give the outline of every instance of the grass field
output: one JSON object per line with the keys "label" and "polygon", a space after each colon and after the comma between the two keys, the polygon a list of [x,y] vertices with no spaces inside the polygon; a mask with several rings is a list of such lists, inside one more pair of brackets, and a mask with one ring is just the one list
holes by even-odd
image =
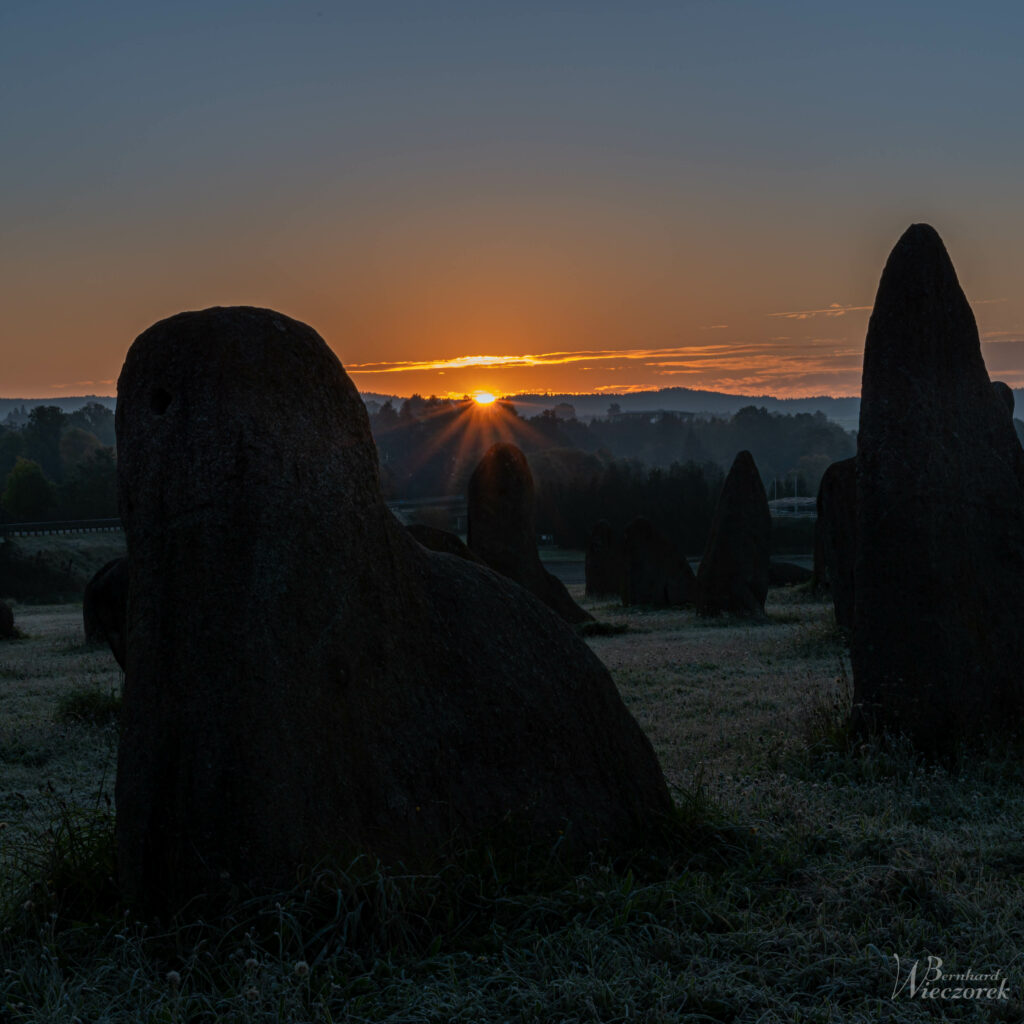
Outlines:
{"label": "grass field", "polygon": [[[367,860],[321,868],[288,893],[239,906],[223,919],[158,926],[124,915],[109,887],[116,726],[110,704],[121,677],[110,653],[83,647],[79,606],[18,607],[17,621],[27,638],[0,645],[0,910],[0,1021],[740,1021],[744,1022],[974,1020],[1024,1020],[1024,793],[1020,761],[1009,755],[935,767],[898,745],[849,747],[840,723],[849,697],[849,663],[826,606],[797,591],[773,591],[765,623],[703,622],[687,611],[626,611],[613,604],[583,602],[599,619],[626,630],[588,638],[656,748],[680,811],[670,838],[627,857],[596,856],[585,868],[560,864],[557,849],[527,861],[473,850],[433,874],[411,875]],[[995,982],[947,982],[946,998],[897,989],[916,960],[921,982],[930,956],[941,958],[944,973],[999,974]],[[1002,997],[953,999],[957,987],[1002,987]]]}

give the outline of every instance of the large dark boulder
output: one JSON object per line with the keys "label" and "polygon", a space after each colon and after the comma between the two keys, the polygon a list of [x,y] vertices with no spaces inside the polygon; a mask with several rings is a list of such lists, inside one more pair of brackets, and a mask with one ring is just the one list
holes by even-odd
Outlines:
{"label": "large dark boulder", "polygon": [[506,842],[553,844],[563,832],[569,849],[629,841],[671,808],[667,788],[649,742],[625,707],[607,671],[569,625],[521,588],[473,562],[427,551],[391,515],[380,494],[376,453],[364,404],[335,356],[313,329],[276,312],[242,307],[181,314],[147,329],[130,348],[119,380],[117,416],[119,493],[129,557],[128,645],[116,787],[118,868],[127,899],[151,913],[172,911],[196,896],[242,887],[292,885],[298,866],[358,851],[420,865],[450,844],[501,834]]}
{"label": "large dark boulder", "polygon": [[16,637],[17,633],[13,611],[6,602],[0,600],[0,639],[10,639]]}
{"label": "large dark boulder", "polygon": [[853,656],[855,720],[867,728],[905,733],[927,752],[948,752],[962,742],[978,743],[998,732],[1019,731],[1024,705],[1024,633],[1019,624],[1024,601],[1024,456],[1003,400],[992,386],[983,362],[975,320],[941,240],[931,226],[910,226],[892,251],[881,278],[865,346],[857,462],[857,539]]}
{"label": "large dark boulder", "polygon": [[832,464],[827,468],[820,483],[817,499],[817,529],[821,544],[824,573],[833,601],[836,624],[850,631],[854,624],[854,574],[856,551],[856,505],[857,501],[856,458],[852,457]]}
{"label": "large dark boulder", "polygon": [[749,451],[741,451],[736,456],[724,483],[714,514],[705,553],[698,571],[698,613],[705,616],[714,616],[725,613],[743,617],[763,617],[769,582],[771,520],[766,493],[754,460]]}
{"label": "large dark boulder", "polygon": [[607,520],[602,519],[595,523],[588,534],[585,552],[585,592],[588,597],[619,596],[622,591],[623,574],[625,569],[623,539]]}
{"label": "large dark boulder", "polygon": [[511,443],[498,442],[487,451],[470,477],[467,496],[467,543],[470,549],[492,569],[528,590],[569,623],[592,621],[593,617],[575,602],[562,582],[544,568],[538,553],[536,539],[534,482],[527,461],[521,450]]}
{"label": "large dark boulder", "polygon": [[696,577],[686,558],[666,535],[646,517],[637,517],[626,526],[623,537],[624,557],[624,570],[622,576],[621,601],[626,606],[677,607],[692,604],[696,601]]}
{"label": "large dark boulder", "polygon": [[121,669],[125,669],[126,628],[128,593],[128,564],[126,558],[122,557],[108,562],[98,570],[86,585],[83,595],[83,625],[86,642],[92,644],[108,644]]}

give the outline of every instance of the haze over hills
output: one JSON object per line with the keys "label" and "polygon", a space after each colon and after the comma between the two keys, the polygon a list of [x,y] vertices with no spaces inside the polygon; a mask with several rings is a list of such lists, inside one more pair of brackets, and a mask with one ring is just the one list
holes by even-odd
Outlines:
{"label": "haze over hills", "polygon": [[91,402],[96,402],[112,410],[116,407],[116,396],[105,396],[87,395],[85,396],[69,396],[38,398],[0,398],[0,421],[4,418],[13,410],[20,410],[23,405],[27,410],[39,405],[56,406],[66,413],[74,411]]}
{"label": "haze over hills", "polygon": [[[756,396],[732,394],[678,387],[622,393],[573,394],[569,393],[525,393],[508,396],[506,400],[512,403],[521,415],[535,415],[540,411],[564,403],[572,406],[581,421],[607,416],[610,407],[616,405],[621,413],[664,411],[686,412],[719,416],[728,416],[747,406],[763,407],[769,412],[788,414],[820,412],[847,429],[857,429],[860,399],[856,397],[837,398],[829,396],[786,399],[766,395]],[[390,400],[397,410],[404,398],[374,393],[363,393],[364,401],[381,403]]]}
{"label": "haze over hills", "polygon": [[[820,412],[847,430],[857,430],[860,402],[859,397],[838,397],[780,398],[768,395],[741,395],[678,387],[655,390],[623,393],[574,394],[570,393],[525,393],[507,397],[520,415],[529,416],[564,403],[572,406],[579,420],[590,420],[607,416],[610,406],[617,405],[620,412],[675,411],[729,417],[745,406],[763,407],[770,413],[791,414]],[[116,397],[89,395],[52,398],[0,398],[0,422],[13,410],[30,409],[37,405],[56,405],[65,412],[71,412],[91,402],[97,402],[111,409],[116,407]],[[361,396],[371,409],[390,400],[397,411],[406,397],[382,393],[364,392]],[[1013,390],[1017,410],[1024,408],[1024,387]]]}

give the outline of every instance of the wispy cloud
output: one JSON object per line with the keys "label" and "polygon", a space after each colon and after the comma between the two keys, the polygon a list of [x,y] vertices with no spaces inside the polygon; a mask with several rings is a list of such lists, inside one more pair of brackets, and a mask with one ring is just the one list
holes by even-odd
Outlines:
{"label": "wispy cloud", "polygon": [[646,361],[692,350],[684,348],[655,349],[645,348],[618,350],[585,350],[513,355],[476,355],[434,360],[366,363],[351,363],[346,365],[347,371],[357,373],[388,373],[422,371],[441,371],[471,368],[501,369],[561,365],[580,362],[601,361]]}
{"label": "wispy cloud", "polygon": [[84,388],[109,388],[114,386],[115,380],[111,379],[109,380],[83,380],[66,383],[55,383],[48,386],[52,391],[70,390],[80,390]]}
{"label": "wispy cloud", "polygon": [[844,305],[834,303],[827,307],[818,309],[768,313],[767,317],[796,320],[806,320],[818,316],[833,317],[842,317],[849,313],[870,311],[873,307],[869,305],[864,306]]}
{"label": "wispy cloud", "polygon": [[992,344],[998,344],[1012,342],[1018,342],[1024,339],[1024,330],[1009,330],[981,332],[980,337],[981,341]]}
{"label": "wispy cloud", "polygon": [[512,355],[477,355],[445,359],[383,363],[350,364],[347,368],[353,375],[432,371],[438,373],[456,369],[483,368],[493,371],[573,365],[574,371],[590,370],[621,375],[625,380],[646,378],[646,383],[596,385],[589,389],[595,392],[642,390],[679,383],[716,390],[734,390],[754,394],[784,391],[788,394],[857,393],[862,363],[862,348],[842,338],[821,337],[799,342],[781,340],[618,350],[588,350]]}

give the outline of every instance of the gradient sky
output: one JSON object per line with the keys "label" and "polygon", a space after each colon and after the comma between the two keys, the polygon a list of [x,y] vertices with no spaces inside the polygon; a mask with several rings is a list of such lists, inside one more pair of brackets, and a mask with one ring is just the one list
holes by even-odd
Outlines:
{"label": "gradient sky", "polygon": [[272,307],[310,323],[328,340],[363,392],[410,393],[631,390],[679,385],[752,394],[857,394],[867,315],[887,253],[909,222],[927,220],[942,234],[978,319],[991,376],[1024,386],[1024,204],[1021,200],[1024,7],[1018,4],[714,2],[388,2],[82,2],[0,0],[0,397],[110,394],[132,339],[153,322],[181,310],[240,303]]}

